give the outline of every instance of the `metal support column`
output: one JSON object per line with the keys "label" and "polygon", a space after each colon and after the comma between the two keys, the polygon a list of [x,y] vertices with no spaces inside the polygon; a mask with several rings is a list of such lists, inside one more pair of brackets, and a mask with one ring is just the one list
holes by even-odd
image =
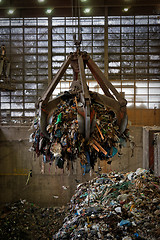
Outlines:
{"label": "metal support column", "polygon": [[109,8],[105,7],[105,28],[104,35],[105,33],[104,40],[104,74],[107,78],[108,80],[108,9]]}
{"label": "metal support column", "polygon": [[52,18],[50,15],[48,18],[48,83],[49,85],[52,79]]}

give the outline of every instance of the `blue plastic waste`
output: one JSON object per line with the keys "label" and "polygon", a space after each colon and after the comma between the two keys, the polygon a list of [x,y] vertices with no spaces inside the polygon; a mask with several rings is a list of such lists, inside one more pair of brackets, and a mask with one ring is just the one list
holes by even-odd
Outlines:
{"label": "blue plastic waste", "polygon": [[131,222],[127,220],[123,220],[120,222],[120,226],[125,226],[123,225],[130,226],[131,226]]}

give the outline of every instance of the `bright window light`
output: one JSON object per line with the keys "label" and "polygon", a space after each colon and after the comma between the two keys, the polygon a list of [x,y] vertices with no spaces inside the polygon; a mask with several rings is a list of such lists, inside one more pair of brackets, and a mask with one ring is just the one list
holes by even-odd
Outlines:
{"label": "bright window light", "polygon": [[38,0],[39,3],[41,3],[45,2],[45,0]]}
{"label": "bright window light", "polygon": [[12,15],[13,14],[15,10],[13,9],[9,9],[8,12],[9,15]]}
{"label": "bright window light", "polygon": [[47,9],[46,12],[47,14],[51,14],[53,10],[54,9]]}
{"label": "bright window light", "polygon": [[84,13],[90,13],[91,9],[89,8],[85,8],[84,11]]}
{"label": "bright window light", "polygon": [[81,0],[81,2],[87,2],[87,0]]}

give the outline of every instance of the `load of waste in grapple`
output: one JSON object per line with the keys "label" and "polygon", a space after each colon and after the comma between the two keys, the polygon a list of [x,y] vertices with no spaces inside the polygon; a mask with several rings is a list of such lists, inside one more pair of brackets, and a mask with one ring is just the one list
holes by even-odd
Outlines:
{"label": "load of waste in grapple", "polygon": [[91,107],[91,124],[92,130],[90,138],[88,142],[86,142],[84,136],[80,131],[79,126],[78,115],[85,115],[79,111],[81,107],[77,97],[73,97],[69,96],[68,99],[62,100],[52,112],[50,124],[47,125],[46,129],[49,135],[48,139],[41,131],[39,120],[40,117],[38,113],[37,116],[34,120],[33,125],[35,129],[34,133],[31,134],[30,139],[33,143],[32,149],[36,152],[37,156],[43,155],[43,159],[44,163],[51,163],[55,160],[55,166],[63,169],[64,161],[73,161],[79,159],[82,168],[84,168],[84,173],[88,173],[92,167],[93,169],[98,157],[101,160],[105,160],[109,163],[111,163],[112,157],[118,153],[119,155],[123,145],[125,144],[128,138],[129,133],[127,128],[121,135],[118,127],[117,120],[115,113],[109,108],[107,108],[100,104],[95,102],[92,98]]}

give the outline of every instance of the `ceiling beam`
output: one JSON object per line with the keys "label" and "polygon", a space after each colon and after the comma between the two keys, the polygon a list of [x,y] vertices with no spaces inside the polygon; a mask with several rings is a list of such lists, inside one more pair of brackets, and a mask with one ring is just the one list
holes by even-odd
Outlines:
{"label": "ceiling beam", "polygon": [[[72,16],[73,11],[73,7],[75,9],[80,8],[80,16],[105,16],[105,8],[108,8],[108,15],[112,16],[115,15],[145,15],[160,14],[160,1],[154,0],[113,0],[106,0],[108,1],[102,0],[89,0],[83,3],[79,0],[47,0],[43,3],[38,3],[38,0],[29,0],[25,1],[21,0],[3,0],[0,4],[0,17],[10,17],[7,12],[9,8],[16,9],[12,17],[42,17],[49,16],[45,12],[46,8],[50,7],[54,9],[51,16],[59,17],[64,16]],[[90,14],[84,14],[83,9],[90,6],[91,10]],[[126,13],[122,12],[124,7],[129,7],[129,11]],[[72,2],[75,3],[72,8]],[[79,1],[79,6],[76,5]]]}

